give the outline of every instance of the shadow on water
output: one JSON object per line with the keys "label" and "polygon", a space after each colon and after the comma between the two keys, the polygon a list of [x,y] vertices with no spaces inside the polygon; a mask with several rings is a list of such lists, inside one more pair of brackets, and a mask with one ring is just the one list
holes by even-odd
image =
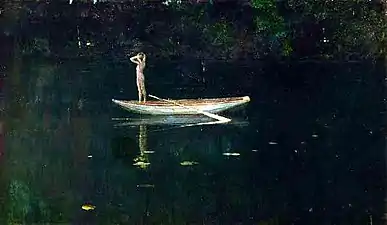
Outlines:
{"label": "shadow on water", "polygon": [[[241,81],[258,85],[260,89],[249,86],[243,91],[226,71],[218,70],[218,74],[225,74],[221,82],[228,82],[222,92],[233,94],[249,94],[253,100],[246,109],[247,118],[235,116],[235,124],[182,127],[188,121],[192,122],[199,118],[174,118],[174,125],[164,118],[135,117],[111,105],[111,98],[120,95],[128,99],[136,99],[133,83],[125,71],[88,64],[35,62],[30,64],[20,62],[20,68],[12,73],[12,90],[7,106],[6,132],[6,151],[1,160],[1,188],[5,190],[0,196],[2,225],[13,222],[39,223],[128,224],[373,224],[379,224],[385,211],[384,202],[385,193],[384,140],[381,124],[383,114],[382,90],[378,85],[379,73],[364,66],[343,65],[333,69],[331,65],[324,65],[320,68],[328,68],[317,74],[315,66],[305,65],[290,69],[285,66],[274,69],[269,66],[263,68],[250,67],[253,81]],[[282,69],[293,74],[298,82],[287,82]],[[84,203],[96,206],[91,210],[82,210]],[[185,91],[180,89],[169,97],[173,98]],[[118,79],[110,77],[114,73]],[[315,77],[307,76],[312,72]]]}

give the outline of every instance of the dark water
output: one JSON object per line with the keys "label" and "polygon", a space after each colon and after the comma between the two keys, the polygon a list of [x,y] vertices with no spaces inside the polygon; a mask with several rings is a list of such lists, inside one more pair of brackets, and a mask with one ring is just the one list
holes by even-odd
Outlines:
{"label": "dark water", "polygon": [[[0,206],[2,224],[26,223],[75,224],[381,224],[385,209],[385,162],[383,129],[384,107],[383,72],[379,67],[364,63],[272,63],[258,62],[254,65],[210,64],[204,73],[200,64],[185,62],[171,64],[150,62],[147,73],[147,88],[149,93],[164,98],[209,97],[232,95],[248,95],[253,99],[243,111],[228,116],[238,121],[232,124],[185,127],[174,125],[127,125],[123,119],[134,117],[111,104],[111,98],[137,99],[133,66],[126,62],[106,59],[102,61],[18,59],[6,80],[9,85],[5,107],[8,115],[2,125],[6,147],[1,157]],[[92,210],[81,209],[86,203],[96,207]]]}

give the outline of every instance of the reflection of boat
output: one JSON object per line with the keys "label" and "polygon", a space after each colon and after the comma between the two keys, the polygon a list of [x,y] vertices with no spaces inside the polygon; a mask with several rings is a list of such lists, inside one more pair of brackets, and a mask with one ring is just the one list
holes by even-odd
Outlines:
{"label": "reflection of boat", "polygon": [[[133,100],[129,101],[112,99],[113,102],[117,104],[121,107],[127,110],[132,112],[141,114],[158,115],[173,115],[202,114],[197,111],[203,111],[212,113],[216,113],[232,109],[245,104],[251,100],[247,95],[243,97],[214,98],[208,99],[186,99],[172,100],[177,104],[171,103],[173,102],[157,101],[153,100],[142,103]],[[182,107],[182,105],[186,107]]]}
{"label": "reflection of boat", "polygon": [[[165,115],[156,115],[154,116],[146,116],[127,118],[113,118],[112,120],[116,122],[116,126],[127,126],[150,125],[176,125],[195,124],[199,124],[213,122],[213,119],[205,116],[199,115],[181,115],[171,116]],[[241,119],[234,119],[228,124],[239,125],[247,125],[248,121]]]}

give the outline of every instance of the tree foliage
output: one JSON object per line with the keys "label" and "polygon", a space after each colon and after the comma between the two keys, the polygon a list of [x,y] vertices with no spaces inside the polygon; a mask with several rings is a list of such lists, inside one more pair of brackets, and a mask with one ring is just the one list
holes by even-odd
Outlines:
{"label": "tree foliage", "polygon": [[[289,0],[286,5],[289,13],[288,18],[292,25],[293,40],[299,40],[311,42],[311,48],[321,55],[327,56],[332,58],[357,59],[373,57],[378,57],[384,54],[385,50],[385,33],[386,23],[384,14],[380,3],[375,1],[361,1],[357,0],[345,1],[332,1],[328,0],[316,1],[309,0],[301,1]],[[299,52],[303,55],[307,56],[311,53]]]}
{"label": "tree foliage", "polygon": [[301,1],[291,0],[284,1],[266,0],[234,1],[179,1],[175,0],[146,2],[148,1],[102,2],[96,4],[86,1],[74,1],[71,5],[66,1],[33,1],[28,4],[8,0],[3,9],[5,15],[2,20],[3,34],[21,37],[24,55],[36,52],[40,54],[73,56],[82,55],[94,56],[107,54],[120,55],[131,54],[136,51],[143,50],[154,57],[168,58],[179,57],[189,57],[230,60],[247,59],[259,59],[267,56],[276,57],[292,56],[298,58],[322,57],[347,59],[358,58],[378,57],[385,54],[385,34],[386,22],[381,3],[377,1],[335,1],[325,0],[319,1],[305,0]]}

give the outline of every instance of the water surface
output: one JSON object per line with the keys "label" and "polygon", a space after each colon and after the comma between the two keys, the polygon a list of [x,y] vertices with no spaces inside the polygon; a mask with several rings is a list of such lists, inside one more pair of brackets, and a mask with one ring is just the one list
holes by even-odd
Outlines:
{"label": "water surface", "polygon": [[[384,179],[385,175],[382,127],[384,109],[382,75],[379,69],[368,64],[345,64],[303,63],[270,65],[262,62],[252,65],[210,65],[204,73],[201,68],[170,65],[164,62],[150,65],[147,74],[147,88],[149,93],[165,98],[208,97],[239,95],[249,95],[252,100],[245,109],[233,114],[224,114],[237,122],[229,124],[185,127],[180,124],[126,124],[128,119],[138,118],[112,104],[111,98],[137,99],[134,75],[134,70],[128,62],[109,60],[103,61],[19,59],[7,78],[10,86],[6,103],[7,117],[2,124],[6,134],[5,151],[1,158],[1,217],[6,223],[26,221],[30,223],[123,224],[378,224],[384,214]],[[86,204],[93,206],[91,210],[81,209]]]}

